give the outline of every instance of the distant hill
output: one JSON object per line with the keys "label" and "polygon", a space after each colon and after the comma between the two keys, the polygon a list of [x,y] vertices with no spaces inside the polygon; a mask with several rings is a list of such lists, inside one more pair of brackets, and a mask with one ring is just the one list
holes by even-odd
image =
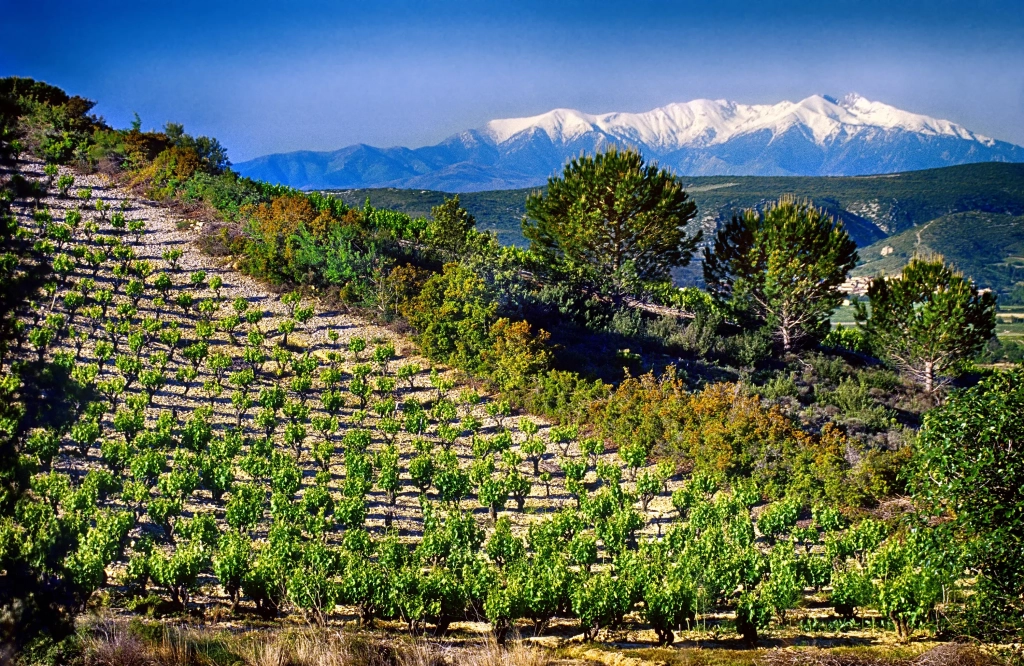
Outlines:
{"label": "distant hill", "polygon": [[1012,289],[1016,283],[1024,283],[1024,216],[973,211],[945,215],[880,241],[860,250],[861,261],[852,274],[871,276],[898,274],[915,253],[927,254],[934,253],[941,254],[963,272],[973,278],[978,285],[1004,294]]}
{"label": "distant hill", "polygon": [[[895,255],[884,265],[870,259],[879,241],[911,231],[940,218],[953,216],[936,227],[935,233],[964,225],[961,235],[968,237],[975,232],[970,225],[974,219],[992,220],[1024,215],[1024,164],[987,163],[879,176],[855,177],[699,177],[683,179],[697,206],[701,226],[709,231],[742,209],[759,207],[786,194],[809,200],[841,219],[862,249],[862,256],[870,261],[860,273],[870,270],[887,270],[896,265]],[[502,243],[525,245],[520,229],[527,195],[535,189],[522,189],[461,193],[462,204],[477,217],[479,228],[496,232]],[[368,196],[374,206],[400,210],[414,216],[428,216],[430,208],[452,194],[436,191],[386,188],[331,191],[351,205],[362,205]],[[936,240],[934,249],[957,261],[968,274],[1003,257],[996,244],[972,246],[965,242],[961,249],[953,249],[946,240]],[[676,276],[683,281],[700,281],[696,267]],[[1003,284],[1014,275],[995,272],[992,284]],[[958,212],[992,214],[984,218],[957,217]]]}
{"label": "distant hill", "polygon": [[890,173],[980,162],[1024,162],[1024,148],[974,133],[956,123],[906,111],[852,94],[840,99],[817,95],[798,101],[759,106],[704,99],[669,105],[642,113],[587,114],[573,109],[556,109],[534,117],[492,120],[480,128],[463,131],[435,145],[413,149],[402,147],[381,148],[360,144],[326,152],[305,151],[268,155],[234,165],[245,176],[305,189],[391,187],[466,192],[538,186],[579,153],[592,154],[611,145],[637,148],[648,158],[682,175],[831,176]]}

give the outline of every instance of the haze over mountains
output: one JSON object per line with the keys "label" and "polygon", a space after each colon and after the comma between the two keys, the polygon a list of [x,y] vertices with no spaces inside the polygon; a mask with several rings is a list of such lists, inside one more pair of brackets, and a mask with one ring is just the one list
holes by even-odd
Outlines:
{"label": "haze over mountains", "polygon": [[595,152],[611,144],[639,148],[646,157],[682,175],[831,176],[891,173],[979,162],[1024,162],[1024,148],[977,134],[955,123],[909,112],[853,94],[840,99],[815,95],[801,101],[764,105],[748,105],[720,100],[697,100],[669,105],[642,113],[612,113],[592,115],[569,109],[557,109],[534,117],[493,120],[480,128],[463,131],[433,146],[380,148],[359,144],[328,152],[303,151],[270,155],[234,165],[242,175],[305,189],[331,189],[393,187],[465,192],[540,186],[576,155]]}

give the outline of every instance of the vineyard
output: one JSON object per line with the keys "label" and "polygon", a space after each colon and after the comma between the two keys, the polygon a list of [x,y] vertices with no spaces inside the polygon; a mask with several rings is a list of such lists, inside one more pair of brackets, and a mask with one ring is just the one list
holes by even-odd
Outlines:
{"label": "vineyard", "polygon": [[[912,545],[888,541],[884,523],[867,518],[850,529],[839,511],[820,505],[803,521],[799,504],[785,501],[751,510],[761,499],[752,487],[718,488],[710,477],[682,478],[671,466],[646,464],[650,450],[605,451],[602,439],[512,414],[507,402],[490,400],[414,356],[388,331],[325,311],[296,292],[268,296],[250,278],[214,265],[189,246],[186,224],[90,177],[44,174],[39,163],[28,163],[24,172],[49,190],[37,204],[14,205],[18,225],[51,264],[55,281],[22,312],[19,344],[4,364],[49,362],[69,378],[67,397],[44,408],[69,415],[67,427],[35,429],[28,438],[40,471],[32,484],[46,501],[38,507],[44,533],[76,542],[65,563],[69,575],[88,589],[108,589],[112,604],[135,611],[224,607],[230,613],[299,614],[310,622],[400,620],[414,634],[444,635],[454,621],[487,621],[501,640],[511,631],[540,636],[554,619],[574,618],[587,639],[625,622],[656,643],[672,643],[678,630],[730,625],[752,644],[769,625],[828,620],[831,610],[848,621],[878,600],[901,637],[911,634],[941,598],[943,573],[915,568]],[[823,611],[792,614],[805,600]]]}
{"label": "vineyard", "polygon": [[[1012,445],[1024,404],[1017,374],[989,374],[935,408],[934,393],[952,379],[942,372],[990,338],[992,301],[940,263],[910,265],[973,300],[970,341],[919,373],[926,390],[865,359],[866,333],[839,328],[812,353],[801,349],[842,299],[825,280],[799,282],[782,299],[814,301],[802,319],[782,324],[786,365],[769,368],[772,343],[765,330],[736,332],[708,293],[660,287],[675,308],[695,308],[683,337],[697,358],[634,376],[645,357],[618,347],[602,365],[620,364],[615,385],[558,367],[584,346],[551,344],[546,330],[503,315],[512,297],[545,273],[522,271],[523,254],[477,232],[457,199],[444,202],[429,221],[235,178],[216,146],[169,124],[164,134],[109,131],[126,145],[143,145],[107,176],[67,166],[69,160],[15,154],[3,166],[0,351],[1,565],[5,632],[20,622],[36,627],[23,663],[62,663],[75,653],[91,664],[158,663],[111,656],[121,641],[170,641],[217,624],[227,637],[217,657],[191,646],[169,663],[528,664],[594,662],[618,650],[663,663],[685,663],[705,649],[723,651],[720,663],[807,663],[830,654],[757,647],[844,646],[883,651],[892,664],[990,663],[985,655],[949,646],[948,639],[987,625],[980,599],[1010,615],[1020,596],[1014,546],[1021,469]],[[840,267],[856,258],[851,241],[822,214],[782,203],[806,237],[821,232]],[[622,290],[639,278],[600,263],[588,279]],[[307,631],[283,648],[237,643],[249,634]],[[877,316],[863,329],[893,347],[908,337]],[[530,233],[542,242],[563,232],[556,208]],[[662,173],[662,185],[684,214],[693,214],[685,195]],[[760,221],[753,212],[725,229],[752,237]],[[450,650],[473,649],[486,637],[491,662]],[[568,297],[550,285],[538,288],[551,303]],[[724,258],[713,264],[722,276],[736,270]],[[997,637],[1013,653],[1013,629]],[[601,159],[640,161],[611,151]]]}

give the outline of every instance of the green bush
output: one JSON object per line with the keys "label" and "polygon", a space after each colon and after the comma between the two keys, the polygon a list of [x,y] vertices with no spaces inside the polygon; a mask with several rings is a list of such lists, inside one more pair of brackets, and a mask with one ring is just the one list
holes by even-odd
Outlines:
{"label": "green bush", "polygon": [[623,617],[633,605],[623,581],[605,572],[581,576],[576,580],[571,588],[572,611],[579,619],[586,640],[594,640],[599,630],[604,627],[615,626],[621,623]]}
{"label": "green bush", "polygon": [[766,506],[759,515],[757,519],[757,525],[761,534],[773,542],[788,533],[796,526],[800,513],[800,504],[792,500],[785,500]]}

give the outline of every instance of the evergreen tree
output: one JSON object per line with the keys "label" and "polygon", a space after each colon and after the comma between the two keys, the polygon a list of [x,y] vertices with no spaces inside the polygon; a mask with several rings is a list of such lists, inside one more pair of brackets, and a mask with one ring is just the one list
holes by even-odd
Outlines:
{"label": "evergreen tree", "polygon": [[705,249],[703,270],[707,287],[715,300],[749,327],[768,327],[784,352],[790,352],[826,331],[828,319],[843,297],[837,289],[857,260],[856,246],[840,223],[807,204],[784,199],[770,206],[763,212],[749,210],[724,225],[716,234],[713,247]]}
{"label": "evergreen tree", "polygon": [[981,293],[970,280],[945,263],[941,256],[929,259],[913,258],[897,279],[875,278],[868,290],[868,307],[858,302],[856,317],[875,350],[918,382],[930,393],[936,389],[936,377],[952,369],[959,363],[974,356],[993,335],[995,326],[995,298],[990,292]]}
{"label": "evergreen tree", "polygon": [[687,265],[701,234],[687,235],[686,226],[695,218],[696,206],[684,191],[678,177],[654,164],[646,164],[640,153],[633,150],[620,151],[613,147],[593,157],[581,156],[567,165],[562,176],[548,179],[547,192],[531,194],[526,203],[527,218],[523,223],[523,235],[531,241],[531,251],[538,259],[541,269],[563,280],[569,277],[580,282],[585,288],[618,297],[636,292],[640,282],[661,282],[669,279],[671,267]]}
{"label": "evergreen tree", "polygon": [[442,204],[431,208],[431,214],[432,220],[427,227],[426,232],[427,241],[439,254],[445,262],[457,261],[465,254],[477,233],[475,229],[476,223],[475,218],[465,209],[461,207],[459,196],[457,195],[452,198],[446,198]]}

